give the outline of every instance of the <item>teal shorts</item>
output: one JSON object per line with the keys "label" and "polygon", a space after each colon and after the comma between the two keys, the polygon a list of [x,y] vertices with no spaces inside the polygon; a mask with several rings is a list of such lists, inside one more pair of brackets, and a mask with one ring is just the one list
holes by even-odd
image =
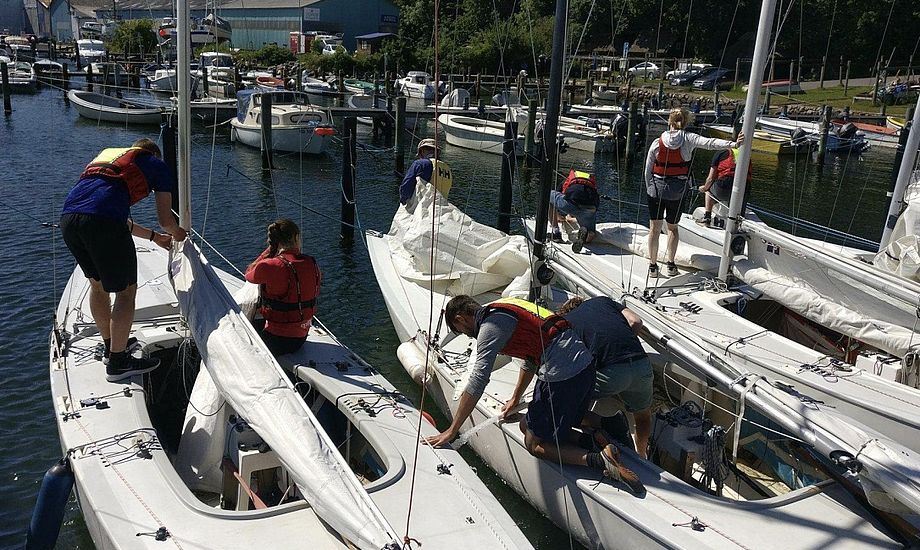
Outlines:
{"label": "teal shorts", "polygon": [[653,373],[651,365],[647,357],[638,357],[618,363],[605,365],[597,371],[595,385],[595,393],[597,398],[618,397],[623,401],[628,412],[637,412],[649,408],[652,403],[652,397]]}

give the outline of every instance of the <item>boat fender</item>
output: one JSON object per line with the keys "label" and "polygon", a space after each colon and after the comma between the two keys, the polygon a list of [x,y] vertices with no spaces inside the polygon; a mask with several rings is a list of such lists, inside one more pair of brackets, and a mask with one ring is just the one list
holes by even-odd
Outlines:
{"label": "boat fender", "polygon": [[36,502],[27,534],[25,550],[54,549],[57,540],[69,497],[74,484],[74,475],[68,457],[65,456],[47,471],[43,478]]}
{"label": "boat fender", "polygon": [[314,134],[320,136],[329,136],[334,135],[335,131],[334,128],[328,127],[319,127],[314,130]]}
{"label": "boat fender", "polygon": [[421,410],[421,415],[430,425],[436,429],[437,429],[437,426],[435,421],[431,415],[427,412],[423,410],[422,412]]}
{"label": "boat fender", "polygon": [[425,353],[416,345],[414,341],[408,341],[401,344],[397,349],[397,357],[404,368],[414,381],[421,384],[425,381],[424,379],[427,363]]}

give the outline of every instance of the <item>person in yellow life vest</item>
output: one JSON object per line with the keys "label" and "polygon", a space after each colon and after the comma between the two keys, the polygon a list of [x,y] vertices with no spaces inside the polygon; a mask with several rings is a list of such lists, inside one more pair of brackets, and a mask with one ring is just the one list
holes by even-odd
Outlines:
{"label": "person in yellow life vest", "polygon": [[416,178],[420,177],[431,184],[446,198],[452,185],[452,174],[449,165],[438,158],[439,150],[435,139],[428,138],[419,141],[417,158],[410,166],[403,179],[399,189],[401,204],[407,205],[414,196],[416,188]]}
{"label": "person in yellow life vest", "polygon": [[563,242],[561,230],[558,224],[569,218],[577,222],[579,226],[578,234],[573,243],[573,249],[578,251],[582,245],[592,241],[596,234],[596,216],[600,199],[594,175],[583,171],[577,171],[572,169],[564,182],[560,191],[551,190],[550,203],[553,208],[553,223],[552,240],[556,242]]}
{"label": "person in yellow life vest", "polygon": [[[526,360],[516,385],[501,414],[507,415],[516,410],[524,393],[535,375],[538,379],[527,412],[521,423],[526,448],[533,456],[553,462],[587,466],[625,484],[631,492],[641,495],[645,490],[637,475],[621,463],[619,450],[606,431],[604,420],[595,414],[592,429],[579,433],[573,429],[582,427],[593,398],[599,357],[604,360],[603,367],[607,367],[606,358],[616,357],[618,363],[646,356],[635,335],[626,309],[605,297],[588,300],[566,315],[558,315],[527,300],[504,298],[482,306],[466,294],[450,299],[444,310],[444,318],[450,330],[476,339],[476,358],[451,424],[443,433],[425,439],[431,445],[445,445],[455,438],[487,387],[494,362],[498,354]],[[646,359],[641,368],[619,365],[627,374],[616,373],[618,389],[632,393],[631,410],[649,412],[652,392],[652,370]],[[589,450],[577,444],[588,438]],[[629,334],[628,341],[621,339],[623,329]],[[641,326],[641,321],[633,315],[635,321]]]}
{"label": "person in yellow life vest", "polygon": [[[696,222],[702,225],[709,226],[711,222],[714,205],[718,201],[728,206],[730,203],[736,166],[740,149],[735,148],[728,151],[721,151],[713,157],[708,175],[704,184],[698,187],[698,191],[706,193],[705,202],[705,212],[703,218]],[[751,174],[751,167],[749,162],[747,176],[747,182],[741,211],[742,215],[750,192]]]}
{"label": "person in yellow life vest", "polygon": [[687,190],[694,149],[723,150],[739,147],[745,137],[740,133],[736,142],[715,138],[706,138],[686,130],[692,122],[692,116],[685,108],[671,110],[669,117],[669,129],[652,142],[647,154],[645,170],[646,200],[649,209],[650,229],[648,244],[649,269],[648,276],[656,279],[659,275],[658,262],[659,240],[663,223],[667,223],[668,238],[666,256],[667,266],[666,275],[670,277],[678,275],[678,270],[674,260],[679,242],[678,222],[683,209],[683,199]]}
{"label": "person in yellow life vest", "polygon": [[[171,211],[172,197],[176,184],[169,167],[162,161],[159,147],[151,140],[144,138],[133,143],[131,147],[105,149],[84,169],[77,184],[72,188],[64,202],[60,225],[64,240],[90,284],[90,305],[92,316],[104,343],[98,354],[106,365],[106,379],[115,382],[153,370],[160,364],[158,360],[131,357],[126,350],[134,316],[137,275],[137,260],[133,236],[151,241],[164,248],[169,248],[173,239],[180,241],[186,238],[186,231],[177,225]],[[166,235],[144,227],[130,219],[130,207],[148,195],[154,192],[158,222]],[[112,292],[115,296],[114,306],[109,298]]]}

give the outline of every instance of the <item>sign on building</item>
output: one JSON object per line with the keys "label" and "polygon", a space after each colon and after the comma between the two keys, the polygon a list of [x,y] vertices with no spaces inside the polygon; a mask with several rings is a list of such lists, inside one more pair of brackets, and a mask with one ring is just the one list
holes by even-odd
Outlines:
{"label": "sign on building", "polygon": [[304,7],[303,10],[303,20],[316,22],[320,21],[320,8],[314,8]]}

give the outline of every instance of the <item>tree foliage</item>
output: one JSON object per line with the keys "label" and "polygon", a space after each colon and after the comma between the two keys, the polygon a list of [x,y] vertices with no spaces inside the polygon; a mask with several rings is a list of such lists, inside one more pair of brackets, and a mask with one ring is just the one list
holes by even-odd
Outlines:
{"label": "tree foliage", "polygon": [[145,54],[154,51],[157,45],[157,41],[154,29],[154,22],[150,19],[140,19],[136,20],[127,20],[119,23],[114,31],[112,39],[109,45],[109,49],[114,52],[132,54]]}

